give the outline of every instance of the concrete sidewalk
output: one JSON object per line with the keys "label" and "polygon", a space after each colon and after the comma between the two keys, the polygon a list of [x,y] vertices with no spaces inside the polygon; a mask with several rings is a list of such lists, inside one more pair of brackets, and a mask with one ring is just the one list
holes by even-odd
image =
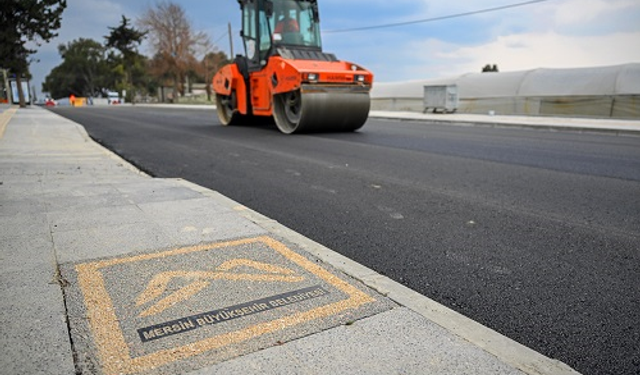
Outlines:
{"label": "concrete sidewalk", "polygon": [[11,116],[0,142],[0,259],[0,316],[2,320],[0,364],[4,374],[19,374],[280,374],[577,374],[570,367],[537,353],[361,265],[354,262],[213,191],[179,179],[157,179],[149,177],[91,140],[81,126],[40,108],[19,109],[15,114],[1,106],[0,124]]}

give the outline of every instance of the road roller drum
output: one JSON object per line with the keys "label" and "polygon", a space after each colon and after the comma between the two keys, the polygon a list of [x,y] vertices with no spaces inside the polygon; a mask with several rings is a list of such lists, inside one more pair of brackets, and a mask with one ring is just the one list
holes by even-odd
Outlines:
{"label": "road roller drum", "polygon": [[274,118],[279,130],[286,134],[297,133],[328,132],[345,132],[354,131],[362,127],[367,120],[370,108],[370,100],[368,92],[358,91],[347,88],[337,89],[332,87],[328,89],[310,87],[300,90],[278,95],[275,98]]}

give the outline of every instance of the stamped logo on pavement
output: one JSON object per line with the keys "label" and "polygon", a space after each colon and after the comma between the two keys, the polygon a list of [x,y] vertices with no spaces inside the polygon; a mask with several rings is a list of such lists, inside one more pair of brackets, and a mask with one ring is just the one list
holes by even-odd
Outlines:
{"label": "stamped logo on pavement", "polygon": [[72,337],[79,367],[96,367],[106,374],[125,374],[152,373],[157,369],[171,371],[200,368],[271,346],[280,344],[390,309],[392,303],[338,272],[271,237],[251,238],[64,265],[62,274],[70,283],[66,290]]}

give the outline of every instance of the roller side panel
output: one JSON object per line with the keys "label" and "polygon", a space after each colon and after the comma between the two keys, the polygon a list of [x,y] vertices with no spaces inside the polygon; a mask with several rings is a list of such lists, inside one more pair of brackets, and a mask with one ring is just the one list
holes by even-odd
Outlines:
{"label": "roller side panel", "polygon": [[229,64],[220,69],[214,77],[212,82],[213,90],[217,95],[230,96],[234,92],[237,99],[237,111],[242,115],[248,115],[247,91],[247,87],[243,78],[236,64],[234,62],[233,64]]}

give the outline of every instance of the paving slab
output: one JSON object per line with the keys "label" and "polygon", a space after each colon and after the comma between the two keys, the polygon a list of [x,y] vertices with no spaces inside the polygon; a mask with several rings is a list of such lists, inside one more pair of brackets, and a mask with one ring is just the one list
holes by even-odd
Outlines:
{"label": "paving slab", "polygon": [[53,263],[50,259],[48,263],[22,267],[18,270],[0,273],[0,288],[3,298],[0,299],[0,319],[3,321],[0,342],[3,348],[0,352],[1,373],[6,374],[56,374],[65,375],[74,374],[74,364],[69,342],[63,298],[59,285],[55,282]]}
{"label": "paving slab", "polygon": [[310,337],[306,337],[284,346],[277,346],[208,368],[193,372],[188,375],[241,374],[249,375],[278,374],[346,374],[359,375],[416,374],[496,374],[522,375],[524,374],[458,337],[449,335],[443,328],[426,320],[418,314],[406,308],[397,308],[378,315],[331,329]]}
{"label": "paving slab", "polygon": [[48,267],[48,274],[42,278],[42,283],[48,283],[54,280],[55,268],[56,263],[52,251],[52,243],[50,233],[35,233],[30,237],[18,236],[14,234],[6,235],[0,231],[0,240],[2,244],[0,248],[0,262],[3,266],[0,270],[0,274],[7,273],[18,273],[24,270],[33,270],[39,266]]}
{"label": "paving slab", "polygon": [[151,222],[146,223],[126,224],[111,226],[106,226],[52,233],[52,238],[56,245],[58,262],[69,262],[96,257],[112,256],[126,254],[138,250],[152,248],[164,248],[174,245],[174,240],[162,231],[160,227]]}
{"label": "paving slab", "polygon": [[136,182],[121,184],[116,187],[119,192],[130,201],[137,204],[161,202],[181,201],[191,199],[201,198],[201,195],[196,192],[168,183],[169,181],[161,183],[148,181]]}
{"label": "paving slab", "polygon": [[80,353],[80,368],[101,369],[104,374],[134,373],[139,374],[174,373],[218,363],[262,349],[278,345],[391,309],[395,304],[356,281],[321,263],[292,244],[272,236],[262,236],[116,257],[62,264],[61,269],[65,280],[68,311],[75,350]]}

